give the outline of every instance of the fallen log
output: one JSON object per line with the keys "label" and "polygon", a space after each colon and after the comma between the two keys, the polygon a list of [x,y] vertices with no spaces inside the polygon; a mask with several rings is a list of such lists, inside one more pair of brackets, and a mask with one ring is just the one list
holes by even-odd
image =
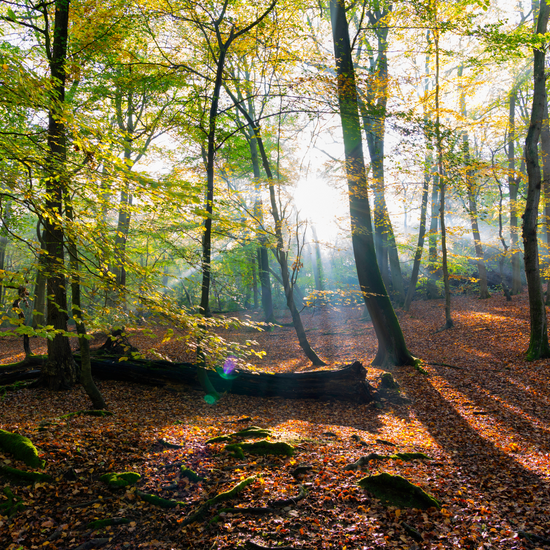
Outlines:
{"label": "fallen log", "polygon": [[[268,397],[347,400],[367,404],[375,399],[375,390],[366,380],[366,370],[359,361],[355,363],[336,370],[319,370],[296,373],[278,373],[274,374],[241,370],[235,370],[228,375],[222,371],[208,371],[209,377],[215,389],[221,393],[227,392],[244,395]],[[143,360],[119,361],[118,357],[102,357],[91,358],[92,374],[95,378],[106,380],[117,380],[157,386],[163,386],[168,382],[185,384],[194,387],[200,387],[197,375],[197,366],[189,363],[174,363],[162,360]],[[11,384],[16,381],[37,378],[40,372],[35,369],[29,370],[28,366],[19,370],[12,370],[8,373],[0,373],[0,385]],[[79,363],[79,357],[75,354],[75,360]]]}
{"label": "fallen log", "polygon": [[[349,400],[367,404],[375,399],[375,390],[366,380],[366,369],[358,361],[351,365],[335,370],[319,370],[296,373],[278,373],[274,374],[241,370],[235,370],[228,376],[222,371],[208,371],[209,378],[217,391],[221,393],[225,392],[255,396],[269,397]],[[98,359],[92,358],[92,374],[98,378],[160,384],[164,381],[176,382],[198,387],[197,366],[187,363],[173,363],[166,361],[156,361],[134,360],[127,362],[120,362],[115,359],[109,360],[105,358]]]}

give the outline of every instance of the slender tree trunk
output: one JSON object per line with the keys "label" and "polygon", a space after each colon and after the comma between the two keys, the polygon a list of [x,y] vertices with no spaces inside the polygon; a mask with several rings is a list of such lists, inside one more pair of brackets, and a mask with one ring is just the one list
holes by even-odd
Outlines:
{"label": "slender tree trunk", "polygon": [[[529,295],[530,315],[530,343],[527,352],[527,359],[532,360],[550,357],[550,347],[548,342],[547,319],[539,267],[539,261],[537,232],[538,210],[541,188],[541,174],[538,156],[538,144],[544,112],[544,105],[546,101],[545,76],[545,50],[534,49],[534,89],[530,123],[525,143],[525,155],[528,178],[528,186],[522,232],[524,247],[524,261]],[[537,26],[537,34],[543,34],[547,32],[548,19],[550,11],[546,0],[541,0]]]}
{"label": "slender tree trunk", "polygon": [[[8,242],[8,227],[12,211],[11,206],[11,201],[7,200],[2,210],[2,205],[0,201],[0,212],[2,215],[0,230],[0,271],[5,270],[6,257],[6,253]],[[4,286],[0,286],[0,305],[2,305],[4,297]]]}
{"label": "slender tree trunk", "polygon": [[480,288],[479,289],[479,298],[486,299],[490,297],[487,280],[487,272],[484,260],[484,256],[479,229],[476,196],[471,179],[473,175],[468,169],[467,195],[468,193],[468,210],[472,231],[477,261]]}
{"label": "slender tree trunk", "polygon": [[442,268],[444,284],[445,304],[445,324],[444,328],[448,329],[454,325],[451,317],[451,299],[447,255],[445,215],[445,201],[446,179],[443,167],[443,154],[440,115],[440,83],[439,42],[439,29],[437,25],[437,11],[435,17],[434,40],[436,63],[435,86],[436,134],[437,160],[439,190],[440,192],[440,217],[442,260]]}
{"label": "slender tree trunk", "polygon": [[48,150],[45,209],[43,216],[43,233],[47,262],[47,324],[58,332],[52,339],[48,339],[48,359],[42,370],[42,378],[47,387],[53,390],[69,388],[76,382],[77,374],[67,334],[67,298],[64,259],[64,233],[63,224],[59,220],[63,215],[63,195],[67,185],[66,162],[66,130],[63,113],[64,106],[68,31],[69,21],[69,0],[55,0],[55,8],[52,51],[50,57],[50,65],[52,88],[50,94],[49,117],[47,137],[47,152]]}
{"label": "slender tree trunk", "polygon": [[437,283],[440,279],[440,272],[437,249],[438,231],[439,224],[438,219],[439,192],[438,175],[434,174],[432,181],[431,206],[430,217],[429,245],[428,266],[427,299],[437,299],[441,297],[441,293],[438,287]]}
{"label": "slender tree trunk", "polygon": [[238,30],[233,25],[227,38],[223,38],[220,26],[224,20],[227,3],[225,3],[219,18],[213,24],[217,43],[218,55],[216,62],[216,70],[209,113],[209,123],[207,137],[207,149],[206,162],[207,184],[206,190],[204,230],[202,244],[202,275],[200,308],[204,315],[209,315],[209,298],[211,279],[212,225],[214,194],[214,165],[216,150],[216,134],[219,99],[222,86],[227,52],[234,40],[248,32],[260,23],[275,7],[277,0],[273,0],[266,10],[254,21],[247,26]]}
{"label": "slender tree trunk", "polygon": [[98,410],[107,408],[104,398],[92,379],[91,370],[91,364],[90,343],[86,333],[86,329],[82,314],[81,288],[80,279],[80,264],[76,242],[76,238],[74,234],[74,215],[70,199],[65,193],[65,206],[68,221],[73,224],[71,231],[67,237],[67,247],[70,258],[71,272],[71,282],[72,314],[75,322],[79,343],[81,360],[80,367],[80,381],[84,389],[91,401],[93,408]]}
{"label": "slender tree trunk", "polygon": [[[45,325],[47,320],[46,303],[46,279],[45,275],[46,267],[46,258],[45,254],[40,254],[37,260],[37,269],[33,294],[33,301],[32,328],[36,329],[40,325]],[[38,219],[36,228],[37,238],[43,251],[45,248],[43,234],[40,229],[41,225],[41,221]]]}
{"label": "slender tree trunk", "polygon": [[312,225],[311,228],[313,238],[314,254],[312,258],[315,286],[316,290],[321,292],[324,291],[323,273],[323,269],[321,251],[319,242],[315,226]]}
{"label": "slender tree trunk", "polygon": [[[475,177],[471,159],[468,132],[465,130],[462,134],[462,144],[464,157],[464,161],[466,166],[466,183],[468,202],[468,213],[470,220],[474,242],[479,279],[479,290],[480,298],[485,299],[490,297],[487,280],[487,272],[484,260],[484,255],[481,240],[479,228],[476,195],[478,187],[475,181]],[[467,116],[467,112],[464,89],[463,86],[460,86],[460,108],[462,117],[466,120]],[[458,68],[457,75],[460,79],[463,75],[463,63]]]}
{"label": "slender tree trunk", "polygon": [[422,196],[420,218],[420,224],[417,245],[413,265],[410,282],[405,301],[403,307],[404,311],[409,311],[411,303],[415,293],[420,268],[426,230],[427,207],[429,191],[429,185],[431,177],[431,166],[432,162],[431,158],[428,154],[425,162],[423,192]]}
{"label": "slender tree trunk", "polygon": [[343,0],[331,0],[330,9],[337,76],[339,108],[344,140],[347,178],[348,182],[352,236],[352,241],[360,286],[377,335],[379,347],[373,365],[414,365],[414,359],[408,350],[397,318],[383,282],[377,261],[373,237],[371,216],[360,126],[355,74],[352,60],[348,24]]}
{"label": "slender tree trunk", "polygon": [[545,304],[550,305],[550,130],[548,108],[548,101],[544,102],[544,113],[540,139],[542,162],[542,174],[543,214],[543,224],[545,239],[545,244],[542,255],[543,259],[544,278],[547,283],[547,290]]}
{"label": "slender tree trunk", "polygon": [[301,317],[294,300],[294,290],[289,273],[288,260],[288,253],[284,248],[284,244],[282,228],[282,221],[279,214],[275,192],[275,184],[268,157],[259,134],[259,127],[256,130],[256,137],[265,172],[268,178],[270,198],[272,215],[274,220],[277,243],[275,253],[281,269],[281,277],[283,284],[287,306],[289,309],[300,346],[308,358],[314,366],[324,366],[326,364],[317,354],[310,345],[302,322]]}
{"label": "slender tree trunk", "polygon": [[522,292],[521,275],[521,254],[518,245],[518,218],[517,214],[518,210],[518,187],[520,179],[515,175],[515,142],[516,138],[515,131],[515,113],[517,94],[517,90],[513,89],[509,97],[509,132],[510,140],[508,146],[508,177],[510,220],[510,236],[512,272],[512,285],[511,294],[518,294]]}
{"label": "slender tree trunk", "polygon": [[[259,225],[258,265],[262,303],[262,307],[264,314],[264,321],[267,323],[275,323],[274,312],[269,271],[269,259],[268,250],[266,246],[266,237],[263,231],[263,207],[260,192],[260,180],[261,174],[257,143],[254,128],[250,128],[250,135],[248,135],[248,139],[255,183],[255,195],[254,212]],[[249,111],[251,111],[253,106],[249,105]]]}

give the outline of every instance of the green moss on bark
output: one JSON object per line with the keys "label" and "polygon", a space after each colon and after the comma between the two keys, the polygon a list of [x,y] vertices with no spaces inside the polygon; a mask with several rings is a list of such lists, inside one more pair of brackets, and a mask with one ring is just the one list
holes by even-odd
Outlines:
{"label": "green moss on bark", "polygon": [[37,472],[29,472],[14,468],[4,465],[0,465],[0,471],[9,475],[32,481],[36,481],[41,482],[48,481],[52,480],[52,476],[43,473]]}
{"label": "green moss on bark", "polygon": [[28,438],[20,435],[2,430],[0,430],[0,449],[13,455],[17,460],[21,460],[28,466],[35,468],[43,468],[45,463],[42,459],[40,459],[36,448]]}

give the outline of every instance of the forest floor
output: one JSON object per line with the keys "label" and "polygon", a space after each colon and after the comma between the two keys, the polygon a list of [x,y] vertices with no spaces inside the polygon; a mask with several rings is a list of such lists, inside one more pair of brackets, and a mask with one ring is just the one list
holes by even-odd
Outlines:
{"label": "forest floor", "polygon": [[[203,393],[184,386],[156,388],[121,382],[99,382],[113,416],[102,418],[83,416],[60,419],[63,414],[90,408],[82,389],[56,393],[39,390],[8,391],[0,403],[0,428],[29,436],[41,452],[52,480],[28,485],[0,476],[0,486],[8,484],[27,508],[12,517],[0,516],[0,549],[204,549],[262,548],[421,549],[517,549],[550,548],[550,369],[548,361],[524,362],[530,330],[526,294],[507,302],[498,295],[484,301],[468,296],[453,298],[454,328],[441,332],[444,314],[442,301],[413,302],[411,312],[398,314],[411,352],[425,362],[426,375],[406,366],[392,371],[411,403],[374,405],[224,395],[214,406],[205,402]],[[368,379],[374,384],[382,371],[368,367],[377,349],[372,323],[360,319],[362,311],[344,307],[338,311],[318,310],[302,315],[313,346],[330,364],[328,368],[359,360],[368,368]],[[424,510],[387,507],[356,484],[360,478],[382,472],[402,475],[438,499],[443,507]],[[297,448],[294,457],[245,455],[245,459],[231,457],[222,443],[205,444],[210,437],[235,432],[252,424],[274,431],[272,439],[290,442]],[[258,366],[269,372],[309,369],[290,326],[253,336],[267,353]],[[389,455],[398,452],[423,452],[432,460],[371,460],[362,471],[345,470],[345,466],[370,453]],[[251,476],[257,477],[232,499],[213,505],[199,521],[189,522],[190,515],[205,502]],[[137,487],[114,490],[98,479],[103,473],[133,471],[142,475]],[[0,364],[17,360],[22,343],[12,338],[0,340]],[[174,341],[162,343],[161,338],[152,342],[160,353],[178,361],[186,358],[186,350]],[[167,510],[142,500],[137,490],[181,502],[177,507]],[[94,529],[89,523],[104,518],[126,518],[129,523]],[[179,473],[182,463],[207,479],[194,483]],[[26,469],[8,454],[0,454],[3,463]],[[44,343],[31,341],[34,353],[44,352]],[[312,468],[299,475],[294,468],[306,464]],[[52,422],[39,432],[40,423]],[[136,336],[133,343],[146,345]]]}

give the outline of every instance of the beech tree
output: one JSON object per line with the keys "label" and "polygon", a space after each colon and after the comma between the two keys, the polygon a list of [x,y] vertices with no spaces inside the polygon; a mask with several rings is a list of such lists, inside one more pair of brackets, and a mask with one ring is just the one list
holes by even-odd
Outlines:
{"label": "beech tree", "polygon": [[368,192],[360,126],[355,75],[344,0],[330,0],[330,10],[337,78],[338,99],[345,151],[345,168],[348,182],[352,238],[353,248],[360,288],[373,323],[377,336],[379,348],[373,364],[378,365],[414,365],[414,359],[407,348],[401,328],[382,279],[376,258],[372,228],[372,221],[368,197]]}

